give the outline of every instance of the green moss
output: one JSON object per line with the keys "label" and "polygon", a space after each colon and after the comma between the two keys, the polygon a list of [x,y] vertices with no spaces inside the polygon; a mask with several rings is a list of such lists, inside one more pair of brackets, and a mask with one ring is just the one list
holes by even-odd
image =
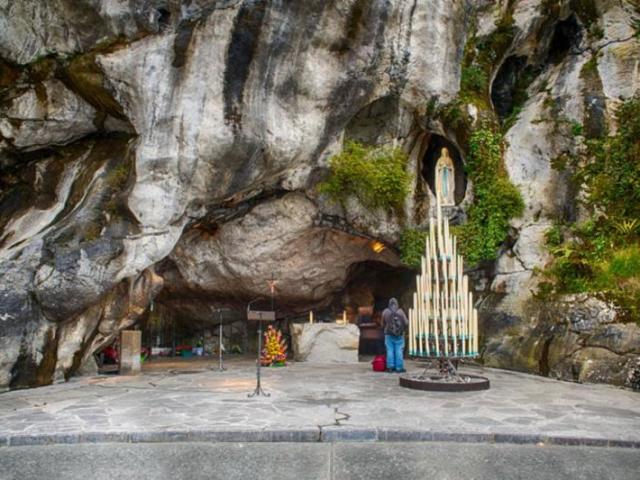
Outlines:
{"label": "green moss", "polygon": [[582,124],[576,121],[572,121],[571,124],[571,132],[573,136],[582,136],[584,133],[584,128]]}
{"label": "green moss", "polygon": [[106,181],[110,188],[116,191],[122,190],[125,186],[129,177],[130,169],[128,162],[124,162],[119,164],[109,172],[106,178]]}
{"label": "green moss", "polygon": [[89,242],[97,240],[100,236],[102,230],[102,226],[97,223],[92,223],[88,224],[86,228],[84,229],[83,234],[84,240]]}
{"label": "green moss", "polygon": [[356,196],[366,208],[373,210],[379,208],[402,211],[404,201],[408,194],[411,180],[411,176],[406,170],[408,156],[400,149],[387,146],[379,147],[367,146],[352,140],[346,142],[343,151],[331,158],[330,165],[331,172],[329,178],[319,185],[319,191],[328,195],[334,201],[342,203],[350,196]]}
{"label": "green moss", "polygon": [[477,55],[476,62],[480,65],[486,68],[491,68],[502,58],[509,48],[515,36],[516,30],[513,18],[510,12],[506,12],[508,13],[496,22],[496,29],[490,34],[477,42]]}
{"label": "green moss", "polygon": [[522,215],[524,204],[520,194],[514,185],[510,183],[502,162],[503,139],[501,134],[487,127],[476,131],[471,135],[467,160],[467,172],[469,179],[473,184],[474,197],[473,202],[469,208],[467,222],[456,229],[460,242],[460,249],[467,261],[473,264],[486,260],[495,260],[498,248],[507,237],[510,219]]}
{"label": "green moss", "polygon": [[424,254],[425,248],[425,242],[427,235],[427,233],[423,231],[408,228],[408,229],[403,230],[400,236],[399,248],[401,261],[408,266],[416,269],[420,268],[421,263],[421,259]]}
{"label": "green moss", "polygon": [[581,69],[580,76],[581,78],[586,79],[592,75],[598,73],[597,67],[598,65],[598,55],[594,54],[588,61],[584,63]]}

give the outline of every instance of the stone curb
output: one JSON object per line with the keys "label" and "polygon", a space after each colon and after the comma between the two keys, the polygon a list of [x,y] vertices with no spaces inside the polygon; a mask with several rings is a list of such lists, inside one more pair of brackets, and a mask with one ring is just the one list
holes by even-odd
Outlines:
{"label": "stone curb", "polygon": [[446,442],[502,444],[538,444],[564,446],[577,446],[623,448],[640,448],[640,440],[631,440],[579,437],[551,436],[532,434],[478,433],[441,432],[380,427],[376,428],[352,428],[341,426],[330,426],[293,429],[264,429],[188,430],[125,432],[90,432],[12,435],[0,435],[0,448],[14,446],[34,446],[70,444],[187,442],[233,443],[276,442],[297,443],[374,442]]}

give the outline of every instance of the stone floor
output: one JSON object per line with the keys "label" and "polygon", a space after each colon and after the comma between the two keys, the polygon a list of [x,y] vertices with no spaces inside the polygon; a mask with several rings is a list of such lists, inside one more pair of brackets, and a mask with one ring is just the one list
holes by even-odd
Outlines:
{"label": "stone floor", "polygon": [[[263,384],[271,397],[246,398],[255,386],[255,363],[249,358],[236,358],[227,362],[227,371],[219,372],[214,360],[147,362],[143,374],[131,377],[105,376],[78,378],[67,383],[0,394],[0,444],[15,444],[12,439],[54,434],[144,432],[261,431],[272,429],[293,429],[341,433],[344,439],[374,440],[379,438],[367,437],[372,431],[393,430],[482,435],[524,435],[573,439],[616,440],[635,442],[640,446],[640,394],[602,385],[581,385],[496,369],[465,368],[468,372],[487,376],[491,381],[491,390],[463,393],[438,393],[409,390],[399,387],[397,374],[373,373],[368,363],[345,365],[315,365],[293,363],[286,367],[263,369]],[[418,369],[420,365],[408,362],[409,371]]]}

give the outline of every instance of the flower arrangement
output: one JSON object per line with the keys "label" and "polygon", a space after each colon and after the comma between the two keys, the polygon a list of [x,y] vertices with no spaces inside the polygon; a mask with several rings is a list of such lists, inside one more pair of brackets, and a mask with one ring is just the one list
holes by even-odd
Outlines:
{"label": "flower arrangement", "polygon": [[264,366],[280,366],[285,365],[287,354],[287,346],[285,341],[282,337],[281,331],[276,329],[270,325],[264,333],[264,347],[261,353],[261,364]]}

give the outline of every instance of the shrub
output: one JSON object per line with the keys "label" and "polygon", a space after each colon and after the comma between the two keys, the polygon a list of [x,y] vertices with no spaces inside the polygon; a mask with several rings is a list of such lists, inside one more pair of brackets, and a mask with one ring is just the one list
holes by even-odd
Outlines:
{"label": "shrub", "polygon": [[472,133],[469,143],[469,151],[467,161],[467,174],[474,187],[474,199],[469,209],[467,222],[456,229],[460,239],[460,248],[466,259],[472,265],[484,260],[495,260],[499,246],[507,237],[510,219],[522,215],[524,204],[520,194],[514,185],[510,183],[502,162],[502,135],[488,128],[482,128]]}
{"label": "shrub", "polygon": [[331,172],[329,178],[320,184],[319,191],[327,194],[334,201],[343,203],[349,196],[355,195],[366,208],[371,209],[383,208],[387,210],[401,211],[405,199],[409,192],[411,176],[406,170],[408,156],[400,149],[387,146],[380,147],[366,146],[355,141],[346,141],[343,151],[330,159],[330,166]]}
{"label": "shrub", "polygon": [[463,66],[461,73],[461,96],[467,100],[476,96],[481,96],[486,95],[488,88],[488,84],[489,82],[487,73],[483,69],[476,65],[471,65],[467,66]]}
{"label": "shrub", "polygon": [[399,248],[401,261],[406,265],[419,270],[421,263],[421,259],[425,251],[425,242],[427,235],[427,233],[423,231],[408,228],[403,231],[400,236]]}
{"label": "shrub", "polygon": [[546,244],[550,247],[556,247],[562,244],[563,240],[563,236],[561,228],[559,225],[555,225],[545,232],[545,240]]}

